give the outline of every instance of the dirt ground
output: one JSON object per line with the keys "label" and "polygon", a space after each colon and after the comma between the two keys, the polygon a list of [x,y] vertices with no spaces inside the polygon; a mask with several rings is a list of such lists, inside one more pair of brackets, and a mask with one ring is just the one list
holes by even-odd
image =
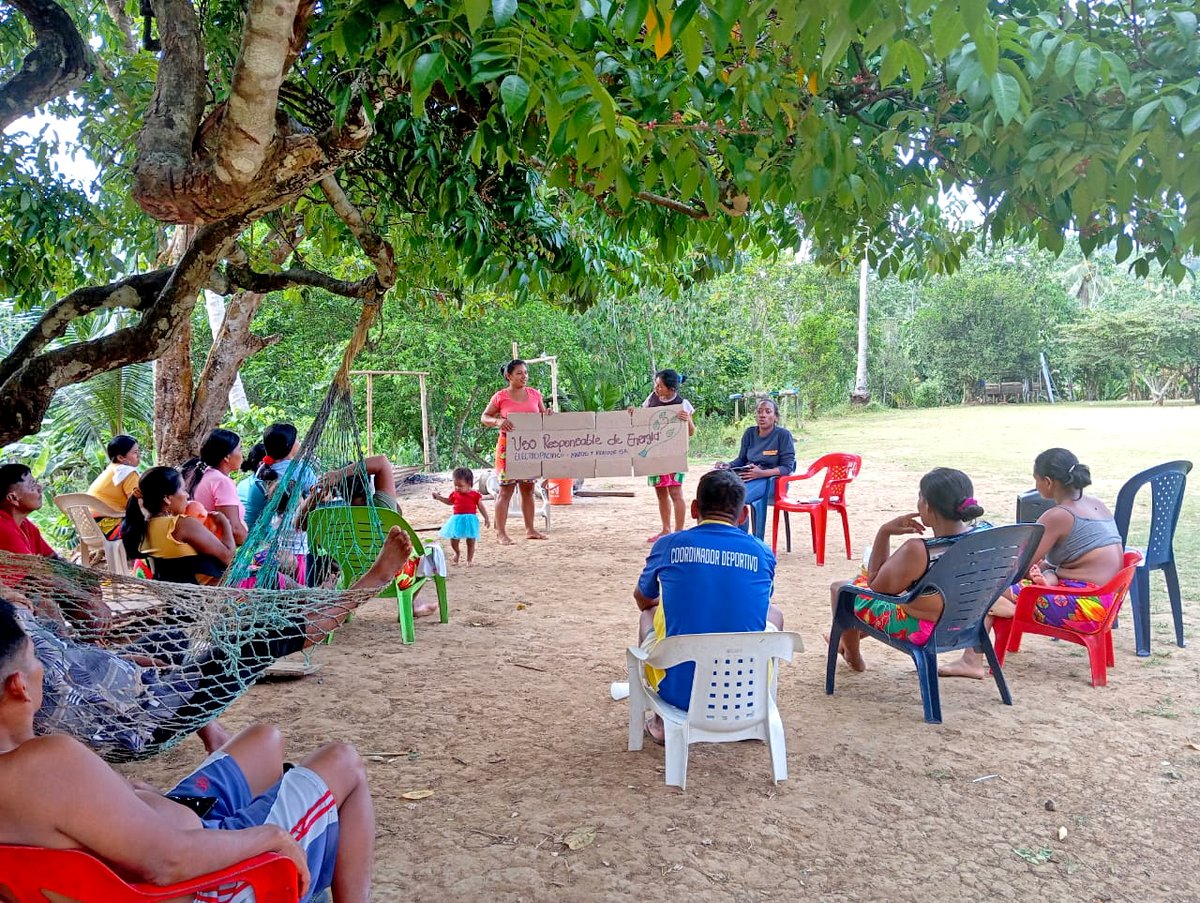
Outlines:
{"label": "dirt ground", "polygon": [[[1153,658],[1135,658],[1130,619],[1122,619],[1108,688],[1092,689],[1082,648],[1032,636],[1005,667],[1016,705],[1002,706],[992,681],[943,680],[943,726],[924,724],[915,672],[909,659],[875,644],[864,644],[871,670],[858,675],[841,668],[834,697],[823,693],[829,581],[852,576],[877,524],[912,507],[918,473],[870,456],[850,495],[855,562],[845,560],[840,537],[831,532],[827,564],[816,568],[805,525],[794,524],[794,552],[780,550],[775,599],[807,647],[780,675],[779,702],[786,728],[789,780],[772,785],[766,748],[757,742],[692,747],[686,792],[664,786],[661,748],[626,751],[627,705],[609,699],[609,681],[624,679],[624,649],[634,637],[637,613],[630,594],[657,522],[653,494],[641,479],[589,481],[587,487],[633,489],[636,498],[581,499],[554,510],[550,540],[502,548],[486,537],[473,570],[454,568],[450,581],[451,622],[422,619],[414,646],[401,645],[393,607],[376,600],[315,655],[321,672],[301,681],[256,685],[224,718],[235,729],[260,720],[279,722],[298,756],[324,740],[351,740],[367,758],[378,823],[375,900],[767,900],[1200,900],[1200,727],[1200,666],[1193,648],[1177,649],[1156,628]],[[200,746],[193,738],[174,751],[127,772],[162,784],[198,759]],[[429,484],[406,487],[404,513],[417,528],[440,525],[448,509],[431,500]],[[1003,522],[1021,485],[977,475],[976,496]],[[595,841],[573,852],[563,842],[570,831],[593,826]],[[419,802],[401,798],[413,789],[434,791]]]}

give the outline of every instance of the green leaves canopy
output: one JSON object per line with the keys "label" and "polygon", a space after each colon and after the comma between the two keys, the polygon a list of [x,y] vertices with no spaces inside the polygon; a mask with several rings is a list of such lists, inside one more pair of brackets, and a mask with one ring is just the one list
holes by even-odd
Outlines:
{"label": "green leaves canopy", "polygon": [[[1187,4],[1150,0],[1132,13],[1114,0],[1073,7],[1037,0],[988,5],[987,0],[814,0],[785,4],[735,0],[330,0],[322,5],[279,100],[286,112],[316,129],[339,122],[360,99],[372,112],[377,136],[345,176],[353,196],[426,279],[452,289],[466,283],[587,304],[600,292],[629,291],[647,283],[673,288],[751,245],[771,251],[810,236],[825,260],[856,260],[865,252],[880,274],[952,271],[976,237],[974,226],[945,221],[941,197],[968,187],[982,204],[986,236],[1030,238],[1057,252],[1074,232],[1086,251],[1116,240],[1136,273],[1155,265],[1177,281],[1185,276],[1184,255],[1200,250],[1200,173],[1193,136],[1200,130],[1200,51],[1195,14]],[[141,265],[154,248],[154,229],[130,208],[125,170],[155,71],[151,53],[132,55],[99,4],[74,14],[109,73],[55,109],[82,116],[85,151],[104,171],[88,196],[52,177],[43,146],[6,144],[0,194],[0,292],[30,304],[89,279],[109,280]],[[225,98],[244,20],[241,3],[211,0],[202,9],[214,102]],[[350,237],[322,206],[301,201],[309,237],[329,256]],[[0,24],[11,32],[0,74],[16,66],[28,37],[13,17]]]}

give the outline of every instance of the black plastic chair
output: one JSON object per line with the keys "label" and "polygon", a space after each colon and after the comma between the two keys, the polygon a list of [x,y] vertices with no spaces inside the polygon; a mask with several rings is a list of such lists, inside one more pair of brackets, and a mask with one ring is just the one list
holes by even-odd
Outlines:
{"label": "black plastic chair", "polygon": [[1137,656],[1150,656],[1150,590],[1149,575],[1152,570],[1163,570],[1174,621],[1177,646],[1184,647],[1180,586],[1174,558],[1173,540],[1179,517],[1188,474],[1193,466],[1190,461],[1182,460],[1162,464],[1139,473],[1126,482],[1118,493],[1114,517],[1124,545],[1129,548],[1129,527],[1135,498],[1143,486],[1149,484],[1151,488],[1151,515],[1149,535],[1142,562],[1137,568],[1129,596],[1134,624],[1135,641]]}
{"label": "black plastic chair", "polygon": [[[833,694],[841,633],[848,629],[857,630],[913,657],[918,674],[926,723],[942,723],[937,665],[937,654],[972,648],[983,649],[1004,704],[1012,705],[1012,699],[985,625],[985,617],[999,596],[1027,571],[1044,530],[1040,524],[1020,524],[981,530],[957,541],[936,560],[921,580],[904,596],[889,596],[849,584],[840,591],[831,629],[827,658],[826,694]],[[945,601],[944,611],[925,646],[894,638],[866,624],[854,614],[854,596],[861,595],[903,605],[928,590],[937,590]]]}

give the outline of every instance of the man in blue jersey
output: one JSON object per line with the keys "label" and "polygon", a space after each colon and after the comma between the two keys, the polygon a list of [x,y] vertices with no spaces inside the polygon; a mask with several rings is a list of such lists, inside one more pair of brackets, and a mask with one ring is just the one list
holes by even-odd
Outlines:
{"label": "man in blue jersey", "polygon": [[[745,489],[742,480],[732,471],[713,471],[700,478],[691,514],[700,523],[688,530],[668,534],[654,543],[633,595],[641,612],[639,637],[645,647],[667,636],[720,632],[761,631],[768,628],[783,629],[782,611],[770,603],[776,559],[764,543],[737,528],[744,516]],[[692,662],[661,671],[648,668],[647,677],[662,699],[685,711],[689,706],[694,670]],[[657,715],[647,719],[647,729],[653,739],[662,743],[663,727]]]}

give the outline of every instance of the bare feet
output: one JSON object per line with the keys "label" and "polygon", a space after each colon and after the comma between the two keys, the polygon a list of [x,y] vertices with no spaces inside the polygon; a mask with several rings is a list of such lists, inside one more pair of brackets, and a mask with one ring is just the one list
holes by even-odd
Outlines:
{"label": "bare feet", "polygon": [[413,614],[415,618],[427,616],[432,614],[438,610],[438,604],[435,602],[431,603],[424,603],[420,605],[414,605]]}
{"label": "bare feet", "polygon": [[207,753],[213,753],[234,737],[218,721],[213,721],[196,731],[197,735],[202,742]]}
{"label": "bare feet", "polygon": [[451,561],[451,566],[455,566],[459,565],[460,561],[460,557],[456,553]]}
{"label": "bare feet", "polygon": [[408,561],[413,549],[411,540],[407,533],[398,525],[391,528],[385,540],[381,551],[367,573],[352,585],[352,589],[373,589],[387,585]]}
{"label": "bare feet", "polygon": [[497,540],[500,545],[513,545],[513,540],[504,532],[497,531]]}
{"label": "bare feet", "polygon": [[[868,666],[858,646],[849,651],[844,637],[839,643],[839,654],[846,663],[853,671],[861,673],[867,670]],[[826,645],[830,642],[828,634],[823,634]]]}
{"label": "bare feet", "polygon": [[981,680],[987,675],[988,669],[980,654],[971,650],[965,650],[962,657],[957,661],[938,668],[938,674],[942,677],[961,677]]}
{"label": "bare feet", "polygon": [[647,537],[646,542],[652,544],[661,538],[665,536],[669,535],[669,531],[663,531],[658,533],[651,536]]}
{"label": "bare feet", "polygon": [[468,568],[473,568],[473,562],[472,560],[468,560],[466,564],[467,569]]}
{"label": "bare feet", "polygon": [[665,728],[660,716],[653,713],[647,713],[645,721],[645,731],[652,741],[659,745],[665,745]]}
{"label": "bare feet", "polygon": [[546,535],[540,532],[535,529],[527,530],[527,538],[531,540],[547,540],[548,538]]}

